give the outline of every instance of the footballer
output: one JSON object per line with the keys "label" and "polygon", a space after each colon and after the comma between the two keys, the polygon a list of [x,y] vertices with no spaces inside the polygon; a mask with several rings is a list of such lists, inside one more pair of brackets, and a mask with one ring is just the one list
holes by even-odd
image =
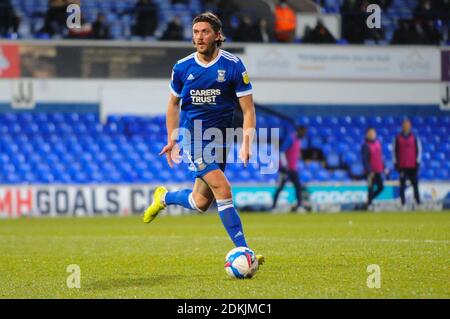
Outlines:
{"label": "footballer", "polygon": [[[192,24],[193,42],[197,51],[178,61],[173,67],[166,121],[168,140],[159,155],[166,155],[169,166],[173,168],[179,151],[177,142],[179,128],[181,128],[183,155],[186,155],[190,164],[189,168],[195,180],[193,188],[169,193],[163,185],[156,188],[152,204],[144,211],[144,222],[150,224],[167,205],[180,205],[188,209],[206,212],[215,199],[221,220],[228,234],[236,247],[248,247],[239,215],[233,203],[230,183],[224,173],[229,145],[222,141],[217,142],[214,154],[204,154],[204,150],[209,141],[204,141],[202,133],[211,128],[218,129],[226,137],[226,128],[232,127],[234,108],[239,105],[243,113],[243,132],[255,131],[256,117],[252,94],[252,86],[242,61],[234,55],[220,48],[224,38],[222,34],[222,23],[216,15],[206,12],[195,17]],[[247,167],[251,154],[252,134],[245,134],[239,153],[239,157]],[[257,255],[258,265],[265,261],[263,256]]]}

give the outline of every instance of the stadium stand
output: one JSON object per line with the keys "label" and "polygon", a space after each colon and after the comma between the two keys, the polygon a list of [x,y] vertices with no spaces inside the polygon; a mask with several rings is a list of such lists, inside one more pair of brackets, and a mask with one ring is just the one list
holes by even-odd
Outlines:
{"label": "stadium stand", "polygon": [[[136,0],[111,1],[89,0],[80,0],[84,20],[93,24],[98,13],[103,13],[111,30],[111,38],[116,39],[134,39],[132,29],[135,22],[134,11]],[[195,15],[204,10],[211,10],[218,13],[217,2],[211,1],[189,0],[187,4],[179,3],[172,5],[170,1],[160,0],[153,0],[157,7],[159,24],[153,36],[148,37],[149,40],[155,40],[161,37],[169,22],[176,16],[181,20],[182,25],[186,26],[184,32],[184,38],[187,42],[191,37],[190,22]],[[5,0],[1,2],[11,2],[17,14],[20,18],[20,26],[17,33],[11,31],[1,36],[8,38],[19,38],[28,39],[32,38],[43,39],[49,39],[49,34],[41,32],[48,7],[48,0]],[[383,11],[382,20],[382,30],[374,39],[368,38],[363,41],[368,44],[387,44],[393,41],[394,35],[402,20],[410,20],[416,15],[415,10],[418,6],[420,0],[393,0],[384,2],[389,3]],[[430,17],[434,29],[439,35],[442,44],[450,41],[448,35],[450,27],[448,7],[443,9],[435,9]],[[322,14],[341,14],[343,23],[346,18],[353,15],[342,9],[346,0],[314,0],[321,8]],[[231,18],[233,28],[239,28],[239,17],[236,15]],[[344,44],[351,42],[344,39],[338,39],[337,44]],[[384,1],[368,1],[368,3],[378,3]],[[227,34],[228,38],[232,40],[232,34]],[[301,38],[296,41],[301,43]],[[435,44],[434,43],[421,43],[423,44]],[[414,28],[413,22],[410,28]],[[248,8],[243,11],[248,12]]]}
{"label": "stadium stand", "polygon": [[[25,113],[5,113],[0,115],[0,180],[6,184],[99,183],[107,183],[190,182],[191,178],[181,169],[171,170],[165,162],[164,158],[157,155],[164,145],[165,135],[165,116],[144,117],[140,116],[109,116],[106,123],[100,123],[98,113]],[[301,182],[323,181],[328,182],[340,182],[361,178],[363,174],[361,162],[360,146],[364,137],[364,128],[361,128],[361,123],[375,127],[383,146],[383,151],[387,167],[393,169],[391,145],[393,138],[398,131],[401,117],[389,116],[382,117],[344,116],[303,116],[297,121],[311,125],[306,137],[303,141],[303,148],[318,147],[324,153],[325,161],[302,161],[299,166]],[[412,118],[415,128],[422,140],[423,148],[423,162],[420,173],[423,180],[448,180],[450,176],[450,116],[417,116]],[[266,182],[275,182],[277,175],[260,175],[258,163],[253,163],[244,171],[240,164],[230,164],[227,169],[227,174],[231,181],[251,183]],[[280,125],[280,120],[274,117],[258,116],[258,125],[262,127],[276,127]],[[389,177],[397,178],[396,172],[392,170]]]}

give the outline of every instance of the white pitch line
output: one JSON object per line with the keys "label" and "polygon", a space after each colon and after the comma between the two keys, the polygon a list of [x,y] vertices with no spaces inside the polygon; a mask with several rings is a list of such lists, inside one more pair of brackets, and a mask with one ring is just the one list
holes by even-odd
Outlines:
{"label": "white pitch line", "polygon": [[[112,235],[108,236],[86,235],[64,236],[56,236],[38,235],[34,236],[30,235],[26,236],[8,235],[0,235],[0,239],[10,239],[15,238],[22,239],[35,239],[39,238],[54,239],[87,239],[87,238],[100,240],[105,239],[132,239],[146,237],[152,240],[184,240],[187,238],[191,238],[191,240],[202,240],[206,239],[213,240],[222,240],[228,238],[225,236],[199,236],[197,235],[192,237],[188,235],[185,236],[181,235],[166,235],[168,236],[161,235],[153,236],[149,233],[148,236],[142,235],[124,235],[116,236]],[[248,237],[252,240],[265,241],[282,241],[291,242],[304,241],[311,242],[320,241],[343,242],[358,242],[362,241],[367,242],[396,243],[415,243],[438,244],[443,244],[450,245],[450,240],[438,240],[426,239],[422,240],[418,239],[406,239],[368,238],[306,238],[298,237],[300,238],[288,237],[262,237],[259,236],[255,237]]]}
{"label": "white pitch line", "polygon": [[[432,240],[428,239],[424,240],[398,239],[386,239],[380,238],[382,239],[359,238],[276,238],[276,240],[292,241],[332,241],[336,242],[341,241],[346,241],[351,242],[356,241],[375,242],[398,243],[421,243],[442,244],[450,244],[450,240]],[[254,237],[251,239],[258,240],[268,240],[272,241],[274,238],[258,237]]]}

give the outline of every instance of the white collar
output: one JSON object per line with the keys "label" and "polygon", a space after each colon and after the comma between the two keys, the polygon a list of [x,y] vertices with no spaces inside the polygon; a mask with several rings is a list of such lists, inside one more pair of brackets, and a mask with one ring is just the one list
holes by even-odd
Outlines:
{"label": "white collar", "polygon": [[198,53],[197,51],[194,55],[194,58],[197,64],[198,64],[203,67],[207,68],[213,65],[219,60],[222,55],[222,51],[220,48],[217,57],[213,60],[206,64],[202,63],[198,58]]}

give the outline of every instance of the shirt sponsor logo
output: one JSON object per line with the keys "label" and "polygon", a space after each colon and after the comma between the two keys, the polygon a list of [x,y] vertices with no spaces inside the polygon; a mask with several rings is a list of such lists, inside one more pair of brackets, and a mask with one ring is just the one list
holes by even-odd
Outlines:
{"label": "shirt sponsor logo", "polygon": [[221,94],[221,90],[219,89],[208,89],[206,90],[190,90],[190,95],[192,100],[192,104],[195,105],[201,105],[205,104],[216,105],[216,98]]}

